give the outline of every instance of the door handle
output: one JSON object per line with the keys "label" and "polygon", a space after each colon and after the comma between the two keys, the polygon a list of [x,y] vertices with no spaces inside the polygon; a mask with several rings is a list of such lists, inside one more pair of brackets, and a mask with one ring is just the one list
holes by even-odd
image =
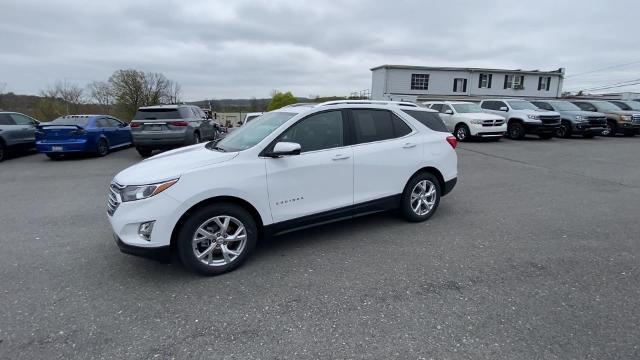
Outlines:
{"label": "door handle", "polygon": [[349,157],[351,156],[347,155],[337,154],[339,155],[336,155],[331,159],[335,161],[339,160],[343,160],[351,158]]}
{"label": "door handle", "polygon": [[415,143],[407,143],[405,144],[404,144],[403,148],[407,149],[414,148],[417,146]]}

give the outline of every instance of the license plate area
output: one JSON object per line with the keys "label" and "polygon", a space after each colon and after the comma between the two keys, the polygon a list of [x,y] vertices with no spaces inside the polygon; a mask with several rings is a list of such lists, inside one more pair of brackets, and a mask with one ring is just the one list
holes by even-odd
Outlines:
{"label": "license plate area", "polygon": [[63,152],[64,150],[63,146],[52,146],[51,151],[54,152]]}

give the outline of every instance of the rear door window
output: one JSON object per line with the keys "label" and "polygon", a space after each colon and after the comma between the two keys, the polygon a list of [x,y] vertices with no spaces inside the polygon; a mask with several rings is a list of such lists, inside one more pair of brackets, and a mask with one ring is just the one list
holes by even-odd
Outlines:
{"label": "rear door window", "polygon": [[352,112],[356,144],[373,142],[396,138],[391,112],[384,110],[362,109],[353,109]]}
{"label": "rear door window", "polygon": [[395,135],[397,137],[402,137],[407,135],[411,133],[412,129],[401,119],[396,115],[392,113],[392,119]]}
{"label": "rear door window", "polygon": [[178,119],[182,118],[180,112],[175,108],[169,108],[165,109],[157,108],[155,109],[139,109],[134,116],[134,120],[165,120]]}
{"label": "rear door window", "polygon": [[9,114],[0,114],[0,125],[16,125],[16,124]]}
{"label": "rear door window", "polygon": [[17,125],[33,125],[34,123],[34,121],[26,116],[19,114],[11,114],[11,116]]}
{"label": "rear door window", "polygon": [[449,132],[446,127],[444,123],[438,114],[438,113],[424,111],[414,110],[401,110],[403,111],[423,124],[432,130],[442,132]]}

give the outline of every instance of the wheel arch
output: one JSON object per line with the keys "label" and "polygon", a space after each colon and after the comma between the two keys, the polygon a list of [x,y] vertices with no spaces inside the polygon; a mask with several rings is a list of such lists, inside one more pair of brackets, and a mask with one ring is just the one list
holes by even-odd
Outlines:
{"label": "wheel arch", "polygon": [[509,118],[507,122],[507,124],[509,124],[513,122],[516,123],[522,123],[524,122],[523,119],[519,118]]}
{"label": "wheel arch", "polygon": [[194,212],[200,209],[216,203],[231,203],[240,206],[249,212],[254,219],[258,230],[258,239],[262,238],[264,226],[261,215],[256,208],[246,200],[233,196],[216,196],[201,201],[192,206],[181,215],[174,227],[171,234],[170,243],[170,248],[172,251],[176,250],[178,233],[180,229],[188,217]]}
{"label": "wheel arch", "polygon": [[[445,186],[445,182],[444,178],[442,174],[437,168],[430,166],[426,166],[416,171],[409,177],[405,183],[405,189],[410,180],[417,175],[424,172],[428,172],[434,175],[438,180],[440,187],[441,191],[444,191]],[[404,194],[404,190],[403,188],[403,192]]]}

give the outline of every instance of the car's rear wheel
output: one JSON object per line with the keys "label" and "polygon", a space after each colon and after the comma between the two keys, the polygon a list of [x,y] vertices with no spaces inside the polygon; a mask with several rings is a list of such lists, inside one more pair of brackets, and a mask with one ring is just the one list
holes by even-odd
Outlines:
{"label": "car's rear wheel", "polygon": [[109,152],[109,147],[108,143],[105,139],[101,139],[98,141],[97,148],[97,155],[100,157],[106,156]]}
{"label": "car's rear wheel", "polygon": [[4,158],[5,160],[7,150],[6,147],[2,141],[0,141],[0,162],[4,161]]}
{"label": "car's rear wheel", "polygon": [[428,172],[421,172],[413,177],[407,184],[402,195],[401,206],[401,211],[405,219],[412,222],[420,222],[429,219],[436,211],[440,201],[441,191],[438,179],[432,174]]}
{"label": "car's rear wheel", "polygon": [[137,147],[136,148],[136,149],[140,156],[144,158],[150,157],[152,153],[152,149]]}
{"label": "car's rear wheel", "polygon": [[508,126],[507,133],[508,137],[513,140],[519,140],[524,138],[525,136],[525,131],[524,126],[522,123],[518,122],[510,122]]}
{"label": "car's rear wheel", "polygon": [[201,138],[199,132],[195,132],[193,138],[193,144],[197,144],[201,142]]}
{"label": "car's rear wheel", "polygon": [[256,223],[251,214],[240,206],[229,203],[221,203],[208,206],[200,209],[190,216],[180,229],[177,242],[179,256],[184,265],[189,269],[204,275],[218,275],[235,269],[247,258],[254,248],[257,241],[257,230]]}
{"label": "car's rear wheel", "polygon": [[470,131],[467,125],[465,124],[460,124],[456,126],[454,133],[454,134],[458,141],[465,142],[463,141],[468,141],[470,137]]}

